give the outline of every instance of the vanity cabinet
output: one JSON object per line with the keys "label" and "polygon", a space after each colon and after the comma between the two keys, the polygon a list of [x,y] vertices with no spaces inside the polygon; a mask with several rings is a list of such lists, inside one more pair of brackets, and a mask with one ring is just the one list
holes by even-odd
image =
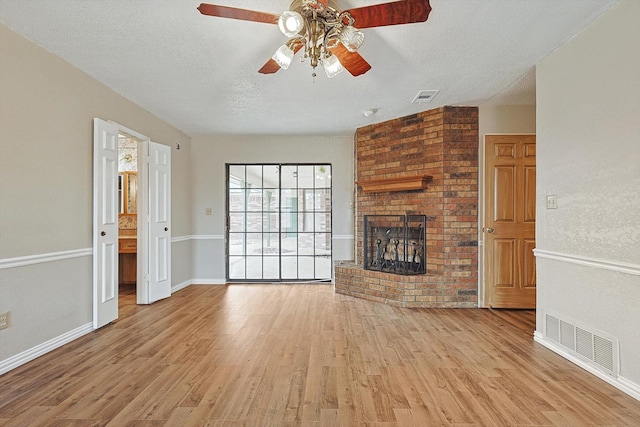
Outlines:
{"label": "vanity cabinet", "polygon": [[121,238],[119,240],[119,284],[135,284],[137,279],[137,237],[127,238]]}
{"label": "vanity cabinet", "polygon": [[120,238],[119,241],[119,253],[137,253],[137,238]]}

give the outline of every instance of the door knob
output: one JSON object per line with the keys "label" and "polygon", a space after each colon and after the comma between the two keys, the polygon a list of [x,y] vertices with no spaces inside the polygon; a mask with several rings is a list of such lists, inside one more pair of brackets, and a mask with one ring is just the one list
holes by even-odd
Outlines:
{"label": "door knob", "polygon": [[106,232],[105,231],[101,231],[100,235],[101,233],[101,236],[106,236]]}
{"label": "door knob", "polygon": [[166,227],[165,226],[164,231],[168,231],[168,227]]}
{"label": "door knob", "polygon": [[490,227],[485,229],[487,230],[486,231],[489,233],[494,233],[495,231],[495,229]]}

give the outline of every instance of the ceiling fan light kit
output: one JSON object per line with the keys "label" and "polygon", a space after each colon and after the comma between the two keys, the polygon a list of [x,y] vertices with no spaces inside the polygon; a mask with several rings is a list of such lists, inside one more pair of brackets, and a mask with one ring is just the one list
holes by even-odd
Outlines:
{"label": "ceiling fan light kit", "polygon": [[278,25],[281,31],[284,35],[288,37],[292,37],[301,32],[304,28],[305,23],[303,18],[298,12],[292,11],[285,11],[278,20]]}
{"label": "ceiling fan light kit", "polygon": [[303,60],[308,59],[315,77],[315,67],[322,65],[329,79],[346,69],[355,77],[365,73],[372,67],[357,52],[364,42],[365,35],[359,28],[365,28],[421,22],[426,21],[431,10],[429,0],[402,0],[351,9],[342,11],[336,0],[293,0],[289,9],[280,15],[203,3],[197,9],[204,15],[259,22],[277,24],[280,30],[289,40],[279,48],[269,61],[258,71],[264,74],[270,74],[289,67],[295,54],[304,47]]}
{"label": "ceiling fan light kit", "polygon": [[364,33],[352,26],[348,26],[343,28],[339,35],[339,39],[347,49],[351,52],[356,52],[361,45],[363,44],[364,40]]}
{"label": "ceiling fan light kit", "polygon": [[344,68],[335,55],[331,55],[323,59],[323,66],[326,74],[328,78],[332,78],[344,71]]}
{"label": "ceiling fan light kit", "polygon": [[287,44],[283,45],[276,51],[272,57],[282,69],[287,70],[292,61],[294,56],[294,52]]}

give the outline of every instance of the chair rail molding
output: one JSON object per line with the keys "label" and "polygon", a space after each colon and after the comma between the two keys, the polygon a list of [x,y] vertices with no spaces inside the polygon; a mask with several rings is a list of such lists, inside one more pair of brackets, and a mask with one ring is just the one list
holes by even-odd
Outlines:
{"label": "chair rail molding", "polygon": [[610,270],[631,275],[640,276],[640,265],[620,261],[606,260],[564,253],[535,248],[533,252],[536,258],[555,260],[580,265],[601,269]]}
{"label": "chair rail molding", "polygon": [[332,240],[354,240],[356,236],[352,235],[332,235]]}
{"label": "chair rail molding", "polygon": [[92,256],[93,252],[93,248],[84,248],[82,249],[77,249],[65,251],[47,253],[17,257],[0,259],[0,270],[5,269],[20,267],[43,263],[64,260],[88,256]]}
{"label": "chair rail molding", "polygon": [[191,236],[191,240],[224,240],[225,236],[223,235],[219,235],[214,234],[210,235],[193,235]]}

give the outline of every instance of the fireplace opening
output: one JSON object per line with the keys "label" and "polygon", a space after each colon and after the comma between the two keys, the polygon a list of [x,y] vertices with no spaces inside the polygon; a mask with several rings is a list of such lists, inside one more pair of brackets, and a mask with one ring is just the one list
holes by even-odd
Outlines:
{"label": "fireplace opening", "polygon": [[364,233],[363,240],[364,252],[363,256],[364,262],[364,269],[403,275],[417,275],[426,273],[426,215],[364,215]]}

